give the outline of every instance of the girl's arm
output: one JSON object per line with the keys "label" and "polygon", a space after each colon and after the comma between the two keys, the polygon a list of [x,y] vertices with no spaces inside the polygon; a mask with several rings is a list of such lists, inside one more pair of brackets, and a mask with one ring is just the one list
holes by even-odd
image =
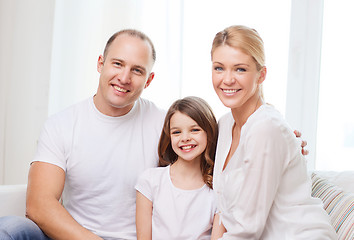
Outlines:
{"label": "girl's arm", "polygon": [[221,238],[226,231],[225,227],[223,225],[220,221],[220,217],[218,213],[217,212],[214,216],[213,227],[212,226],[211,240],[217,240]]}
{"label": "girl's arm", "polygon": [[137,239],[140,240],[151,240],[152,238],[152,202],[142,194],[138,191],[136,191],[136,225]]}

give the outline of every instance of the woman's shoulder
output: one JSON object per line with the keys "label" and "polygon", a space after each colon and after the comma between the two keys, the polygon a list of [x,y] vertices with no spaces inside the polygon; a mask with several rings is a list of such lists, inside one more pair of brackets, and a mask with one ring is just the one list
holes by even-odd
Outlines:
{"label": "woman's shoulder", "polygon": [[248,133],[256,132],[260,135],[266,135],[264,136],[270,135],[279,134],[283,135],[293,133],[289,125],[280,112],[271,105],[267,104],[264,104],[248,119],[246,127]]}
{"label": "woman's shoulder", "polygon": [[218,124],[219,128],[223,128],[227,127],[231,125],[232,126],[234,122],[234,120],[231,112],[227,113],[220,117],[219,121],[218,119]]}

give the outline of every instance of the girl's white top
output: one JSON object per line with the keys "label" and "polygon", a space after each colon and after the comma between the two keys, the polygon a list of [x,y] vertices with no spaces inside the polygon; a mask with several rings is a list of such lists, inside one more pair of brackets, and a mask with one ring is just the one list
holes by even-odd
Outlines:
{"label": "girl's white top", "polygon": [[301,142],[294,134],[279,112],[269,105],[263,105],[248,118],[241,130],[241,135],[238,148],[223,171],[223,167],[231,145],[234,120],[232,114],[228,113],[220,119],[218,144],[214,172],[214,190],[217,196],[217,202],[222,222],[227,230],[222,239],[267,239],[272,240],[279,239],[283,240],[316,239],[336,239],[336,234],[329,222],[329,218],[323,208],[320,200],[311,197],[311,182],[306,170],[306,162],[301,152]]}
{"label": "girl's white top", "polygon": [[210,239],[211,230],[214,217],[216,210],[216,205],[213,191],[207,185],[195,190],[186,190],[180,189],[174,186],[171,180],[170,173],[170,166],[147,169],[140,177],[136,185],[136,189],[146,197],[153,203],[152,226],[152,239],[155,240],[159,239],[164,240],[203,240]]}

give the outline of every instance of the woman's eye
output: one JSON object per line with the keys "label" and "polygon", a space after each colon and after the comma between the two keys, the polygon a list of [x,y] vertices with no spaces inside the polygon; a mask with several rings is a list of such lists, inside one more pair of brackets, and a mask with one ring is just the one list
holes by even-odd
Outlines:
{"label": "woman's eye", "polygon": [[244,68],[237,68],[236,71],[239,72],[246,72],[246,69]]}
{"label": "woman's eye", "polygon": [[222,67],[214,67],[214,70],[217,71],[222,71],[223,70]]}

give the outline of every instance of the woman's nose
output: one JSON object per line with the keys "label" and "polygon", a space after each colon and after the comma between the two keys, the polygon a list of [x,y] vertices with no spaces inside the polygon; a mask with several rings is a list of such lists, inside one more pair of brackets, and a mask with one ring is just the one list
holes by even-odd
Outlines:
{"label": "woman's nose", "polygon": [[223,81],[225,84],[229,85],[235,83],[236,80],[234,75],[233,75],[231,71],[227,71],[224,76]]}

